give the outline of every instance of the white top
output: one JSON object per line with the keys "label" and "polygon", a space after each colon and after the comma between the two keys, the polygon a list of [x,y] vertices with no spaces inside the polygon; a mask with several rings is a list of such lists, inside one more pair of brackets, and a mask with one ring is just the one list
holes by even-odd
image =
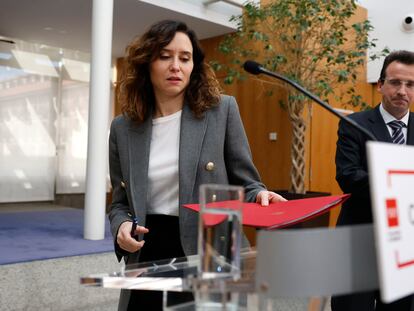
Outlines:
{"label": "white top", "polygon": [[[381,102],[380,108],[380,112],[384,120],[384,121],[387,125],[387,127],[391,137],[393,132],[391,126],[388,125],[388,123],[397,119],[385,110],[382,103]],[[404,117],[399,120],[400,121],[402,121],[406,126],[402,128],[403,136],[404,134],[405,143],[406,145],[407,139],[407,129],[409,117],[409,110]]]}
{"label": "white top", "polygon": [[179,194],[179,181],[178,177],[179,155],[180,126],[181,120],[181,110],[173,114],[158,118],[152,120],[152,134],[150,148],[148,179],[148,195],[147,199],[148,207],[147,214],[158,214],[178,216]]}

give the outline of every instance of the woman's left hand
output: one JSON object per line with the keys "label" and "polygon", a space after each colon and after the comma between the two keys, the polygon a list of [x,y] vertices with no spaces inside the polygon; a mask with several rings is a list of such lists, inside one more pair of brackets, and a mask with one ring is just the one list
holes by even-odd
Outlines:
{"label": "woman's left hand", "polygon": [[263,190],[258,193],[256,197],[256,203],[259,203],[263,206],[268,206],[269,204],[269,202],[280,202],[287,201],[285,198],[280,195],[276,193],[271,191]]}

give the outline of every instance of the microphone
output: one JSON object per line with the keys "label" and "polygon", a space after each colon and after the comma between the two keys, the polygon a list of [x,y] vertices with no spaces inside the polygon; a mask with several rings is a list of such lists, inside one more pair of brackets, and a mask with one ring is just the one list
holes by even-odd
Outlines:
{"label": "microphone", "polygon": [[256,62],[251,60],[247,60],[244,64],[243,66],[244,70],[252,74],[257,75],[265,70],[260,64]]}
{"label": "microphone", "polygon": [[339,113],[328,104],[323,101],[318,97],[307,90],[297,83],[277,73],[270,71],[266,69],[260,64],[251,60],[249,60],[244,63],[243,67],[245,71],[254,75],[263,74],[276,78],[285,82],[292,86],[327,110],[331,113],[335,115],[362,133],[369,137],[372,141],[377,141],[373,134],[365,128],[360,125],[352,119]]}

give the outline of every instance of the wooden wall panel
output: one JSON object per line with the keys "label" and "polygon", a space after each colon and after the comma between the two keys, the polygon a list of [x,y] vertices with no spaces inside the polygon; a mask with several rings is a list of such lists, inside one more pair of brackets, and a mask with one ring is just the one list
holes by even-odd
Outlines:
{"label": "wooden wall panel", "polygon": [[[287,95],[281,88],[274,96],[270,97],[265,94],[266,86],[260,81],[254,78],[250,78],[245,81],[239,81],[230,86],[222,84],[226,94],[235,96],[238,102],[240,112],[249,141],[252,152],[254,162],[259,171],[263,181],[269,189],[287,189],[290,183],[289,179],[290,169],[290,152],[291,128],[286,111],[282,110],[279,105],[279,99]],[[269,141],[269,132],[277,132],[277,141]]]}
{"label": "wooden wall panel", "polygon": [[[263,80],[251,75],[244,81],[236,81],[229,85],[224,84],[224,72],[218,72],[217,75],[225,94],[235,96],[238,103],[241,116],[249,141],[252,152],[254,162],[259,171],[263,181],[269,189],[288,189],[290,184],[290,154],[291,126],[289,121],[287,112],[280,107],[279,100],[286,98],[286,92],[283,85],[264,79]],[[222,37],[217,37],[204,40],[201,42],[206,54],[206,61],[217,60],[221,62],[225,61],[223,54],[217,51],[217,47]],[[269,132],[277,132],[277,141],[269,141]],[[272,87],[274,91],[273,97],[266,95],[266,91],[270,90]]]}
{"label": "wooden wall panel", "polygon": [[[337,134],[339,119],[318,105],[314,103],[310,128],[311,134],[310,169],[311,173],[310,182],[310,190],[315,191],[330,192],[332,195],[343,194],[335,179],[336,172],[335,161],[336,144],[337,140]],[[356,84],[357,93],[363,97],[363,100],[373,107],[379,102],[373,98],[375,91],[375,86],[362,81]],[[330,103],[333,107],[346,110],[351,113],[359,110],[352,107],[344,107],[343,104],[331,100]],[[332,210],[330,217],[330,225],[334,225],[339,214],[340,207]]]}

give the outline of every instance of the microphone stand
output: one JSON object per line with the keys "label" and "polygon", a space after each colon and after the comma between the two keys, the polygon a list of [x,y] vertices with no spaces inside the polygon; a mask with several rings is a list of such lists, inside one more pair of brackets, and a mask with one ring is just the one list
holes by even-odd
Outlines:
{"label": "microphone stand", "polygon": [[283,81],[287,83],[292,86],[327,110],[341,119],[356,129],[369,137],[373,141],[377,141],[377,140],[372,133],[363,127],[353,120],[343,115],[334,109],[329,105],[323,101],[318,97],[311,93],[307,90],[297,83],[277,73],[270,71],[259,65],[257,69],[258,69],[258,73],[260,72],[278,79]]}

